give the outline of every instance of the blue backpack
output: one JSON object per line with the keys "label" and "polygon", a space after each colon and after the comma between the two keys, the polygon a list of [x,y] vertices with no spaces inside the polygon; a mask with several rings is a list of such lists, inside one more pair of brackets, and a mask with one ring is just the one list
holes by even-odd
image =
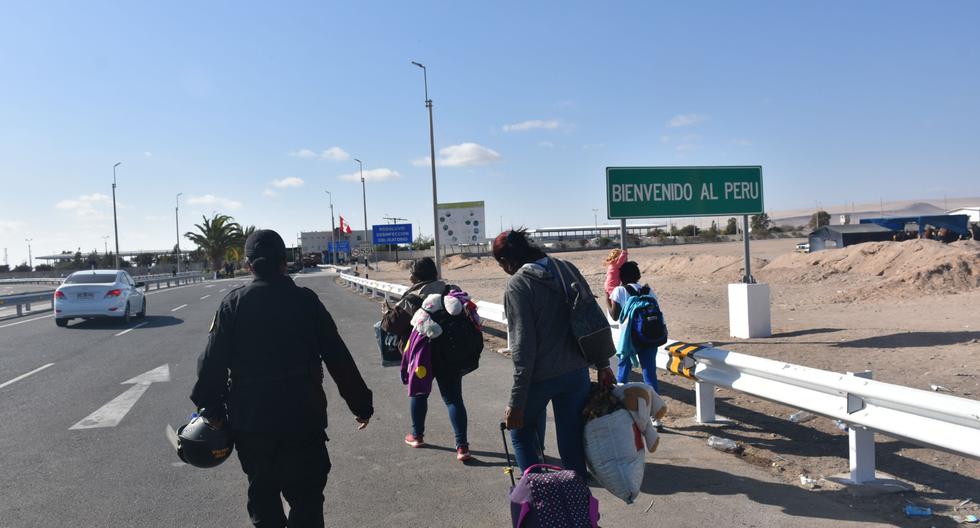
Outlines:
{"label": "blue backpack", "polygon": [[664,345],[668,339],[668,332],[663,318],[663,314],[655,297],[651,295],[649,286],[644,286],[638,291],[630,285],[625,285],[626,292],[632,297],[641,297],[644,302],[642,306],[633,311],[629,324],[632,339],[637,346],[643,348],[652,348]]}

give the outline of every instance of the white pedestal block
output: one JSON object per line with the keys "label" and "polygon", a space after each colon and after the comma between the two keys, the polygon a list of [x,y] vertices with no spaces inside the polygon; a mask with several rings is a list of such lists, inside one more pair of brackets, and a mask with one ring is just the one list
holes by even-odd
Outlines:
{"label": "white pedestal block", "polygon": [[770,337],[772,333],[770,311],[770,292],[767,284],[752,284],[738,283],[728,285],[730,332],[731,337],[747,338]]}

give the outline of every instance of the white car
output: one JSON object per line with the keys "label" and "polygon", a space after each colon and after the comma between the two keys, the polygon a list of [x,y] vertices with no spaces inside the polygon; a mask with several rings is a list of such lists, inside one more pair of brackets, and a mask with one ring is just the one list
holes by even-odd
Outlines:
{"label": "white car", "polygon": [[146,300],[143,293],[144,283],[136,283],[127,272],[115,270],[88,270],[72,273],[54,292],[54,311],[56,326],[65,327],[71,319],[114,318],[120,319],[128,325],[134,317],[144,317],[146,313]]}

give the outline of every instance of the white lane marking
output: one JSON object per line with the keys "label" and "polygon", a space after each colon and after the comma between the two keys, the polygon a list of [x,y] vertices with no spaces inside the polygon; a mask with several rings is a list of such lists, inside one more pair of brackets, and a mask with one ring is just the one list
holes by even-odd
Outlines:
{"label": "white lane marking", "polygon": [[219,289],[219,293],[225,292],[227,289],[228,288],[224,288],[220,290]]}
{"label": "white lane marking", "polygon": [[[177,434],[171,425],[167,424],[165,431],[165,436],[176,452],[178,448],[178,441]],[[187,465],[182,462],[173,462],[170,464],[174,467],[181,467]]]}
{"label": "white lane marking", "polygon": [[115,334],[116,337],[124,335],[130,332],[135,329],[139,328],[149,323],[147,322],[142,322],[138,324],[119,333]]}
{"label": "white lane marking", "polygon": [[42,319],[48,318],[49,317],[53,317],[53,313],[48,315],[39,317],[32,319],[25,320],[7,324],[0,326],[0,328],[5,328],[17,325],[35,321]]}
{"label": "white lane marking", "polygon": [[4,383],[0,384],[0,389],[8,386],[43,370],[53,365],[55,363],[48,363],[38,368],[26,373],[16,377]]}
{"label": "white lane marking", "polygon": [[177,434],[171,425],[167,424],[165,431],[165,435],[168,441],[173,447],[175,451],[178,449],[178,443]]}
{"label": "white lane marking", "polygon": [[171,310],[171,312],[174,312],[179,310],[187,306],[187,304],[183,304]]}
{"label": "white lane marking", "polygon": [[159,290],[155,290],[151,292],[144,293],[144,295],[154,295],[158,293],[163,293],[180,289],[186,288],[195,285],[191,284],[190,285],[178,286]]}
{"label": "white lane marking", "polygon": [[124,384],[135,384],[117,397],[69,428],[71,430],[110,427],[116,427],[146,391],[152,383],[170,381],[169,365],[165,364],[121,383]]}
{"label": "white lane marking", "polygon": [[200,298],[200,300],[204,300],[208,298],[209,296],[210,298],[210,294],[209,294],[207,295],[206,295]]}
{"label": "white lane marking", "polygon": [[216,286],[213,284],[209,284],[211,285],[206,285],[205,288],[212,288]]}

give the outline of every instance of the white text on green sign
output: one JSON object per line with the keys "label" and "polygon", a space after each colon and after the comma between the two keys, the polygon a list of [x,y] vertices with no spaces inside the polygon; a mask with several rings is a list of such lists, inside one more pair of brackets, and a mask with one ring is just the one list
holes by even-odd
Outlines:
{"label": "white text on green sign", "polygon": [[607,201],[609,218],[639,218],[685,216],[702,216],[756,214],[763,212],[763,192],[760,166],[747,167],[607,167]]}

